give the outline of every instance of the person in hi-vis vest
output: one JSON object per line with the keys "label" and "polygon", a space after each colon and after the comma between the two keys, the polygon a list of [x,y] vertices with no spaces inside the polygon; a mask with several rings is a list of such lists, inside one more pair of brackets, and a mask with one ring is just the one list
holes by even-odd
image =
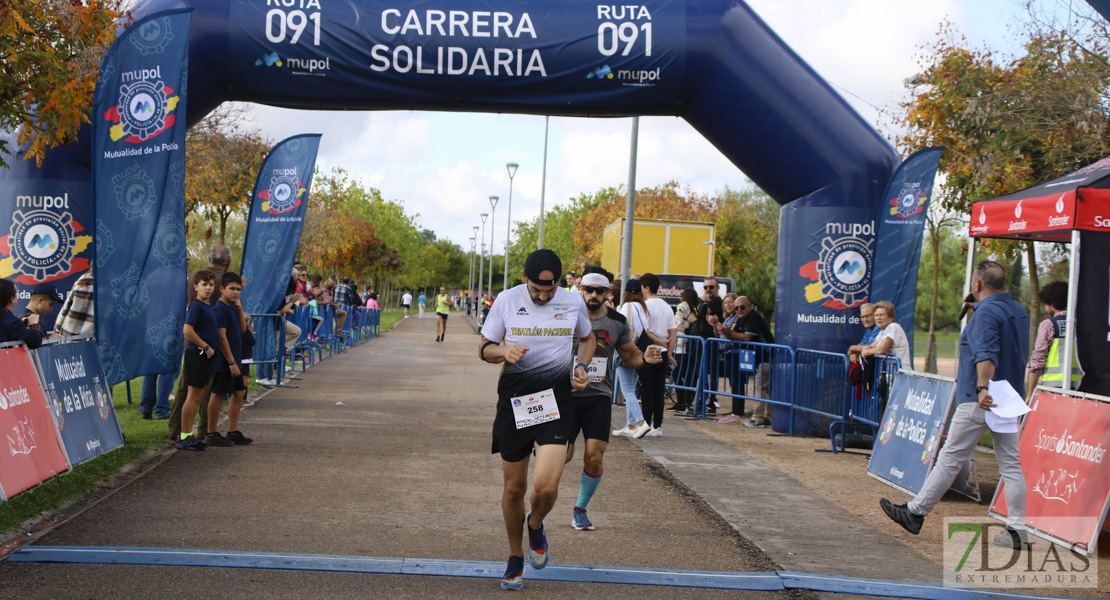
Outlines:
{"label": "person in hi-vis vest", "polygon": [[[1034,348],[1030,358],[1028,369],[1030,374],[1026,397],[1032,399],[1033,392],[1037,385],[1053,387],[1062,387],[1064,367],[1061,357],[1067,325],[1067,315],[1066,310],[1068,291],[1068,284],[1063,281],[1054,281],[1040,288],[1039,300],[1044,304],[1049,317],[1041,322],[1038,327]],[[1076,387],[1083,374],[1076,356],[1073,353],[1072,380],[1072,390]]]}

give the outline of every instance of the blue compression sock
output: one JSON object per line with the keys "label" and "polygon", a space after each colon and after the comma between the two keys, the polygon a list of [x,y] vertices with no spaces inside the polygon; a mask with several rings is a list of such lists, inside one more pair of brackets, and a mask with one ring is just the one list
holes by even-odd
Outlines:
{"label": "blue compression sock", "polygon": [[588,505],[599,485],[602,479],[602,474],[595,476],[588,474],[584,469],[580,477],[580,489],[577,501],[575,507],[586,511]]}

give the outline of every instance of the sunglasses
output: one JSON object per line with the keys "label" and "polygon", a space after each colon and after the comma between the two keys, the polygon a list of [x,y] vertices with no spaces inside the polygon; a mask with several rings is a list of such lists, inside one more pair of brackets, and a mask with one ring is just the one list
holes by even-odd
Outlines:
{"label": "sunglasses", "polygon": [[718,286],[704,286],[703,285],[704,289],[710,290],[714,290],[717,289]]}
{"label": "sunglasses", "polygon": [[605,294],[609,292],[610,288],[606,287],[588,286],[582,286],[581,289],[588,293],[597,294]]}

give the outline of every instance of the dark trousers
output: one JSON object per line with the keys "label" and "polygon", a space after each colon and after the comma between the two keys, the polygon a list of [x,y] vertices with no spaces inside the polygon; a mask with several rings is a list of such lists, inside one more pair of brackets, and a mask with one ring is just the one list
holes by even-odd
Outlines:
{"label": "dark trousers", "polygon": [[664,410],[664,402],[668,357],[668,353],[662,353],[663,359],[660,364],[646,364],[637,371],[640,379],[641,391],[640,396],[644,419],[648,423],[655,428],[661,427]]}
{"label": "dark trousers", "polygon": [[[699,364],[701,353],[701,346],[694,343],[688,343],[683,354],[678,355],[678,365],[673,375],[676,385],[687,387],[696,387],[700,375],[699,370]],[[685,407],[693,406],[695,392],[691,390],[681,390],[676,390],[679,405]]]}

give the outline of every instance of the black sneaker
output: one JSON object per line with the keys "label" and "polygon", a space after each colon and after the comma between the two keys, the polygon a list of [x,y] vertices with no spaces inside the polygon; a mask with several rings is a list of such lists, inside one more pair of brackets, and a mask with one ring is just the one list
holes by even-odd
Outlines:
{"label": "black sneaker", "polygon": [[1026,531],[1019,531],[1007,527],[1005,531],[1001,532],[993,538],[992,542],[996,546],[1018,550],[1026,550],[1030,548]]}
{"label": "black sneaker", "polygon": [[141,420],[152,420],[153,418],[152,414],[149,412],[140,412]]}
{"label": "black sneaker", "polygon": [[226,439],[231,442],[232,445],[248,445],[252,443],[253,439],[244,436],[239,430],[228,432]]}
{"label": "black sneaker", "polygon": [[234,445],[232,442],[217,432],[207,434],[203,443],[207,446],[228,447]]}
{"label": "black sneaker", "polygon": [[187,438],[178,440],[174,446],[178,449],[192,451],[202,451],[206,450],[206,445],[200,440],[193,435],[189,435]]}
{"label": "black sneaker", "polygon": [[887,499],[883,497],[880,502],[880,506],[889,518],[897,523],[909,532],[915,535],[919,534],[924,521],[924,516],[913,514],[908,508],[907,504],[896,505]]}

